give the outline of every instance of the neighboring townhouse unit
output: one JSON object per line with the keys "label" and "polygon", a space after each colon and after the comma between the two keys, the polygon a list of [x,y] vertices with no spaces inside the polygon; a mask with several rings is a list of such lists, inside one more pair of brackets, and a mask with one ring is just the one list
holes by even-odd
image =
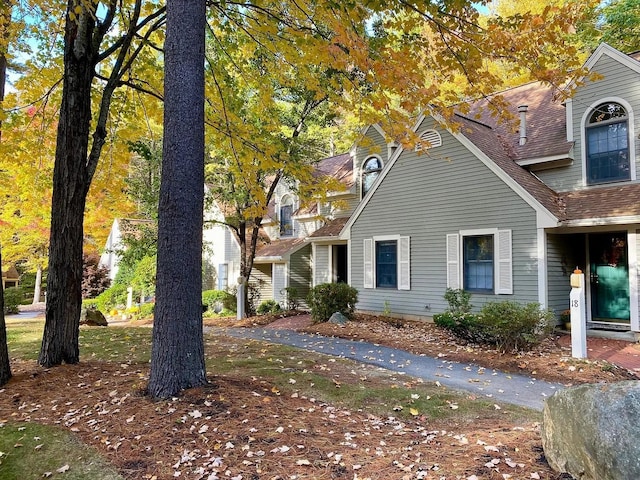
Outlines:
{"label": "neighboring townhouse unit", "polygon": [[17,287],[19,286],[20,276],[15,266],[12,265],[2,272],[1,277],[3,289]]}
{"label": "neighboring townhouse unit", "polygon": [[[250,281],[260,288],[260,301],[272,299],[284,306],[287,300],[288,287],[296,290],[298,300],[303,300],[313,285],[330,281],[347,281],[347,241],[338,238],[339,233],[359,201],[359,191],[353,168],[353,157],[348,153],[321,160],[316,167],[316,176],[330,176],[338,180],[344,188],[340,191],[330,192],[326,202],[316,202],[306,206],[301,205],[298,197],[284,180],[279,183],[262,224],[263,242],[258,246]],[[225,289],[235,286],[239,271],[239,246],[236,238],[228,228],[220,224],[212,224],[205,237],[212,246],[210,261],[217,271],[218,289]],[[223,214],[216,206],[212,218],[219,221],[223,220]]]}
{"label": "neighboring townhouse unit", "polygon": [[99,261],[99,265],[106,267],[109,271],[108,276],[112,282],[115,279],[119,269],[119,252],[126,248],[122,237],[131,236],[137,236],[141,228],[145,226],[151,227],[156,224],[152,220],[123,218],[118,218],[113,221],[112,226]]}
{"label": "neighboring townhouse unit", "polygon": [[375,155],[369,146],[354,149],[354,169],[363,174],[364,197],[336,238],[348,242],[349,283],[359,290],[359,310],[374,312],[389,311],[407,317],[426,318],[447,308],[443,296],[447,287],[462,288],[472,293],[472,302],[477,308],[488,301],[538,302],[559,312],[569,308],[569,276],[577,265],[586,273],[587,317],[590,328],[640,331],[639,295],[640,211],[640,55],[626,55],[603,43],[585,63],[589,71],[599,74],[597,80],[583,79],[569,100],[558,101],[558,92],[535,82],[500,93],[519,120],[517,129],[499,122],[486,111],[487,99],[473,104],[470,112],[457,116],[458,130],[444,128],[431,117],[421,117],[414,128],[423,143],[414,149],[393,148],[378,127],[372,126],[365,133],[369,145],[378,146]]}

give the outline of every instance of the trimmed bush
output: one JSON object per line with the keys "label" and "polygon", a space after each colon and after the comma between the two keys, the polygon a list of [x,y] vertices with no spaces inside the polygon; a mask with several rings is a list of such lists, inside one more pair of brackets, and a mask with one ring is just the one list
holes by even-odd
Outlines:
{"label": "trimmed bush", "polygon": [[115,283],[110,287],[95,298],[98,310],[102,312],[108,312],[117,307],[126,305],[128,293],[126,285]]}
{"label": "trimmed bush", "polygon": [[207,307],[207,311],[211,312],[215,312],[216,308],[234,312],[236,311],[236,296],[233,294],[223,290],[207,290],[202,292],[202,303]]}
{"label": "trimmed bush", "polygon": [[358,291],[354,288],[344,283],[325,283],[318,285],[311,289],[307,297],[307,303],[311,310],[312,319],[314,323],[327,322],[333,313],[338,312],[350,319],[352,318],[358,298]]}
{"label": "trimmed bush", "polygon": [[500,302],[490,302],[484,305],[480,313],[480,321],[487,337],[487,341],[497,346],[498,349],[504,352],[511,351],[526,351],[538,344],[552,333],[555,325],[555,316],[549,309],[541,309],[539,303],[530,303],[523,305],[510,301],[502,301]]}
{"label": "trimmed bush", "polygon": [[276,313],[282,310],[280,306],[275,300],[269,299],[271,300],[265,300],[258,306],[257,311],[257,315],[262,315],[270,313]]}
{"label": "trimmed bush", "polygon": [[85,309],[90,310],[88,309],[98,310],[98,303],[97,299],[93,298],[95,299],[83,299],[82,302],[82,308]]}
{"label": "trimmed bush", "polygon": [[138,314],[137,315],[138,318],[147,318],[152,316],[154,312],[155,304],[156,303],[144,303],[140,305]]}
{"label": "trimmed bush", "polygon": [[549,310],[540,308],[538,303],[529,303],[524,305],[511,301],[489,302],[484,305],[479,314],[471,313],[470,294],[461,290],[446,289],[445,298],[449,304],[449,309],[442,313],[433,315],[435,324],[450,331],[459,338],[472,342],[490,344],[495,346],[502,351],[522,351],[529,350],[551,334],[554,328],[554,314]]}
{"label": "trimmed bush", "polygon": [[18,306],[22,303],[23,295],[22,290],[18,287],[11,287],[4,289],[4,313],[9,314],[15,314],[20,312]]}
{"label": "trimmed bush", "polygon": [[433,315],[434,323],[440,327],[450,331],[459,338],[476,343],[480,343],[485,340],[485,336],[477,315],[471,313],[472,306],[470,302],[471,294],[461,289],[453,289],[447,288],[444,297],[450,306],[445,312]]}

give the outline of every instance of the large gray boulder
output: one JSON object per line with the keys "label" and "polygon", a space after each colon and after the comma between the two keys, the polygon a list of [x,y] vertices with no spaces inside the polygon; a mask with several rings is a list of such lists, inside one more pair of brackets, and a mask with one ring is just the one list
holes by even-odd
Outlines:
{"label": "large gray boulder", "polygon": [[82,309],[81,314],[80,321],[80,325],[95,326],[108,326],[108,323],[105,317],[99,310],[91,309]]}
{"label": "large gray boulder", "polygon": [[580,480],[613,480],[640,479],[640,442],[637,437],[640,430],[640,381],[627,381],[611,384],[598,384],[584,385],[559,391],[546,401],[543,411],[542,440],[545,455],[552,468],[557,471],[567,473]]}

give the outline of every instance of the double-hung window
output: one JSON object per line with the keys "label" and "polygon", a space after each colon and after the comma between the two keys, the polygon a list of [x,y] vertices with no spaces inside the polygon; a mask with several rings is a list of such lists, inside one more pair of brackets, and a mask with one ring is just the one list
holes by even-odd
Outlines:
{"label": "double-hung window", "polygon": [[484,229],[472,231],[464,231],[446,236],[447,286],[453,289],[463,289],[470,292],[494,294],[513,294],[512,250],[511,230]]}
{"label": "double-hung window", "polygon": [[375,242],[376,288],[397,288],[398,267],[397,244],[397,240],[389,240],[385,241]]}
{"label": "double-hung window", "polygon": [[404,290],[410,290],[410,237],[406,236],[392,235],[393,236],[376,237],[364,239],[363,249],[364,265],[364,288],[380,288]]}
{"label": "double-hung window", "polygon": [[471,235],[462,237],[463,261],[463,286],[464,290],[472,292],[493,292],[494,286],[494,235]]}

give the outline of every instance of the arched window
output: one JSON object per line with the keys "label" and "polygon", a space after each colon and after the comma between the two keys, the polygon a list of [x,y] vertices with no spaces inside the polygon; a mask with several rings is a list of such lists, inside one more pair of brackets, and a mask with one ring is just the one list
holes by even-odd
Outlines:
{"label": "arched window", "polygon": [[371,187],[380,173],[383,167],[382,161],[377,157],[371,157],[364,161],[362,172],[362,196],[364,197]]}
{"label": "arched window", "polygon": [[293,235],[293,199],[290,195],[286,195],[281,198],[280,205],[280,236],[289,236]]}
{"label": "arched window", "polygon": [[619,181],[630,180],[631,176],[629,148],[628,114],[623,106],[615,102],[606,102],[598,106],[590,113],[586,126],[586,171],[588,184],[595,184]]}

